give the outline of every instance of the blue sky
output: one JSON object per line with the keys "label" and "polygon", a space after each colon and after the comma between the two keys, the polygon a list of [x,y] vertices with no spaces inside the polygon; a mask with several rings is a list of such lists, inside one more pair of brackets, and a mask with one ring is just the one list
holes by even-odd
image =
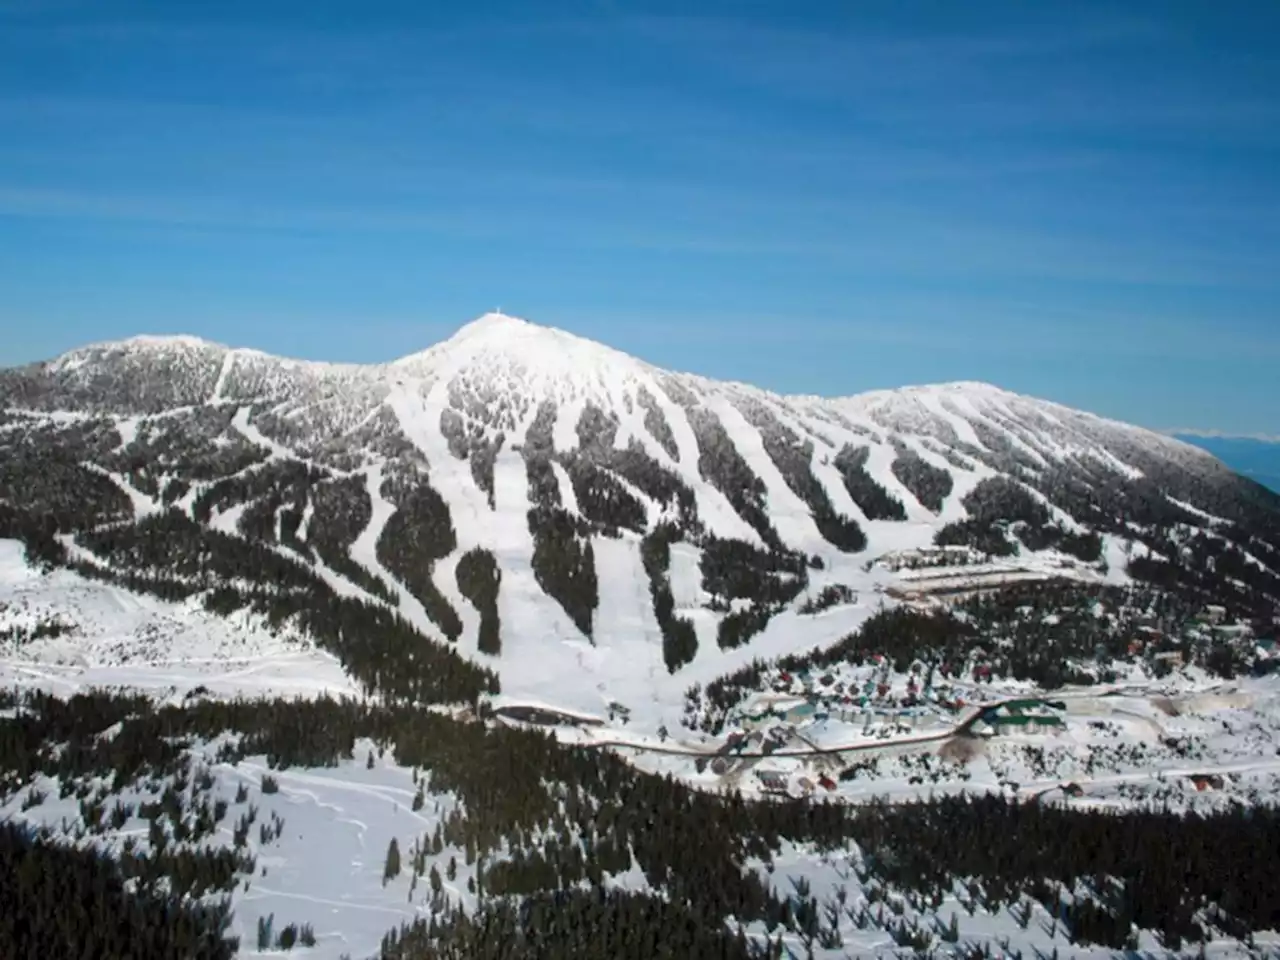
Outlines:
{"label": "blue sky", "polygon": [[1280,4],[893,2],[574,3],[94,2],[0,0],[0,365],[47,357],[81,343],[145,332],[182,332],[314,359],[380,361],[419,349],[493,307],[599,339],[658,364],[795,392],[837,394],[914,382],[976,378],[1155,427],[1280,434],[1280,70]]}
{"label": "blue sky", "polygon": [[1205,449],[1233,469],[1280,494],[1280,438],[1246,438],[1184,435],[1179,438]]}

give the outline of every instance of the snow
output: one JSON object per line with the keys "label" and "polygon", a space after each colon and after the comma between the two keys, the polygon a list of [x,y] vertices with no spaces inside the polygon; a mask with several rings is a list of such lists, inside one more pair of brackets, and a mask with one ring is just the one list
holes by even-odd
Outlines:
{"label": "snow", "polygon": [[238,531],[241,518],[250,505],[249,502],[235,504],[224,511],[214,513],[209,522],[211,528],[230,535],[235,535]]}
{"label": "snow", "polygon": [[560,500],[565,510],[574,515],[582,515],[573,485],[567,470],[560,462],[552,461],[551,467],[557,482]]}
{"label": "snow", "polygon": [[220,370],[209,400],[210,404],[217,404],[223,399],[226,383],[234,368],[237,351],[228,350],[223,358]]}
{"label": "snow", "polygon": [[122,417],[116,419],[116,428],[121,438],[118,450],[123,450],[136,440],[141,417]]}
{"label": "snow", "polygon": [[[673,402],[655,381],[650,380],[645,385],[670,428],[674,439],[681,473],[687,480],[691,477],[696,477],[696,466],[699,456],[697,441],[693,429],[683,408]],[[668,465],[672,465],[669,455],[656,439],[650,437],[646,447],[654,456],[656,449],[658,462]],[[648,430],[642,428],[641,432],[647,436]]]}
{"label": "snow", "polygon": [[427,460],[429,481],[450,506],[456,537],[456,550],[436,564],[432,572],[433,582],[458,614],[463,626],[460,649],[475,655],[480,619],[479,614],[457,587],[456,568],[463,554],[476,547],[493,548],[487,533],[493,514],[486,495],[476,483],[467,461],[453,456],[441,428],[441,415],[447,404],[448,381],[441,380],[429,385],[414,381],[403,381],[392,390],[389,402],[404,432]]}
{"label": "snow", "polygon": [[[924,437],[985,447],[973,426],[981,420],[1040,462],[1089,455],[1130,479],[1142,475],[1097,442],[1108,431],[1167,457],[1166,441],[1130,427],[977,383],[940,384],[829,400],[792,397],[663,370],[569,333],[493,312],[465,326],[447,341],[387,365],[361,366],[289,361],[187,338],[142,337],[106,346],[107,352],[221,351],[218,375],[206,403],[226,403],[234,380],[258,383],[265,395],[237,408],[231,428],[278,458],[312,462],[251,423],[254,409],[284,410],[294,425],[318,424],[300,446],[313,450],[391,413],[450,509],[458,547],[434,567],[433,580],[464,621],[459,652],[475,658],[479,615],[456,587],[456,565],[475,546],[493,550],[501,569],[502,654],[484,661],[500,672],[503,692],[494,705],[537,705],[569,715],[553,733],[566,743],[616,751],[644,769],[682,778],[702,789],[759,793],[758,770],[773,767],[796,785],[856,761],[875,761],[876,772],[841,782],[830,798],[853,804],[884,796],[897,801],[963,790],[1016,791],[1022,798],[1089,807],[1121,807],[1160,798],[1180,807],[1205,809],[1257,795],[1280,796],[1280,679],[1214,684],[1192,668],[1155,682],[1137,665],[1125,665],[1116,686],[1054,692],[1066,705],[1062,730],[977,738],[967,765],[940,760],[954,729],[976,715],[975,702],[1034,692],[1029,684],[956,685],[971,706],[950,715],[935,709],[909,721],[888,715],[791,725],[783,749],[719,776],[693,766],[723,741],[681,727],[684,693],[751,662],[832,645],[873,615],[887,586],[925,585],[941,576],[1033,578],[1052,574],[1099,580],[1097,573],[1049,552],[960,569],[898,574],[866,562],[887,552],[928,546],[939,526],[965,517],[962,498],[994,471],[982,463],[963,471],[923,444]],[[848,586],[858,599],[809,616],[786,609],[743,648],[721,651],[715,639],[720,615],[706,609],[697,547],[675,543],[668,572],[677,614],[693,619],[700,641],[695,660],[669,675],[636,536],[592,537],[600,591],[592,638],[585,637],[533,576],[526,465],[515,447],[542,400],[557,405],[552,437],[558,450],[575,449],[578,417],[589,402],[617,417],[619,448],[633,438],[693,488],[700,517],[710,532],[759,544],[759,537],[699,471],[699,453],[688,413],[672,399],[677,385],[718,416],[736,449],[766,486],[770,519],[788,545],[822,556],[827,568],[811,572],[807,597],[834,583]],[[358,694],[335,660],[287,630],[274,632],[247,614],[213,618],[194,601],[171,604],[64,571],[42,574],[26,566],[20,543],[0,539],[0,631],[58,624],[69,631],[35,640],[0,640],[0,682],[66,694],[100,685],[137,688],[174,701],[201,685],[217,696]],[[406,853],[457,801],[434,795],[415,813],[411,775],[388,756],[366,771],[364,745],[337,769],[279,771],[280,793],[260,799],[263,810],[285,816],[286,834],[258,854],[268,872],[235,892],[236,929],[251,957],[257,917],[312,924],[321,942],[309,957],[369,956],[388,927],[422,914],[425,882],[409,903],[406,878],[381,884],[382,856],[392,835]],[[816,450],[811,467],[839,512],[860,519],[870,544],[861,556],[842,555],[819,536],[808,507],[790,489],[737,404],[745,399],[761,403]],[[501,405],[518,425],[496,458],[493,508],[464,460],[451,454],[440,421],[460,383]],[[351,557],[395,589],[397,609],[426,636],[439,636],[420,603],[377,560],[376,543],[396,507],[380,495],[386,454],[353,448],[373,504],[372,517],[351,548]],[[907,506],[907,522],[865,521],[830,459],[844,443],[869,447],[868,471]],[[788,845],[771,878],[780,890],[803,877],[823,899],[845,884],[855,902],[865,892],[849,880],[849,861]],[[896,440],[952,475],[955,485],[939,517],[922,507],[891,473]],[[1013,949],[1044,948],[1005,913],[962,913],[965,939],[1008,936]],[[822,958],[890,950],[885,931],[841,922],[842,950],[813,952]],[[640,389],[649,392],[676,439],[675,461],[644,425]],[[1143,545],[1106,536],[1107,583],[1126,584],[1126,550],[1145,555]],[[219,791],[262,781],[262,757],[217,769]],[[23,814],[15,796],[0,814],[54,819],[75,809],[52,800]],[[123,475],[105,473],[128,494],[138,517],[158,508]],[[1222,790],[1203,794],[1187,787],[1189,774],[1211,772],[1228,778]],[[89,415],[70,410],[26,413],[40,424],[71,425]],[[56,360],[53,369],[70,370],[103,361],[89,347]],[[370,597],[322,563],[317,573],[342,595]],[[213,517],[212,527],[234,535],[245,507],[240,504]],[[568,473],[553,464],[565,508],[579,509]],[[116,416],[122,449],[137,437],[139,417]],[[1176,756],[1166,739],[1195,739],[1198,756]],[[634,868],[609,883],[644,890],[644,875]],[[459,880],[447,887],[451,898],[468,905],[461,853]],[[1171,500],[1201,521],[1226,522],[1180,500]],[[630,710],[630,720],[606,719],[615,701]],[[1084,797],[1062,796],[1066,779],[1082,785]],[[945,919],[958,904],[949,896],[937,914]],[[305,537],[313,516],[309,504],[299,531]],[[1075,530],[1075,521],[1051,507],[1058,521]],[[905,693],[906,677],[893,675],[892,688]],[[75,557],[104,564],[71,545]]]}
{"label": "snow", "polygon": [[139,334],[102,346],[128,346],[141,348],[168,347],[179,347],[191,349],[210,348],[220,348],[219,345],[199,337],[188,335],[157,335]]}
{"label": "snow", "polygon": [[675,608],[678,613],[701,607],[707,596],[701,585],[701,573],[700,566],[702,551],[694,546],[681,542],[672,545],[670,552],[669,576]]}
{"label": "snow", "polygon": [[382,465],[375,465],[366,472],[366,488],[372,502],[372,511],[369,523],[353,543],[350,549],[351,558],[384,580],[393,590],[397,597],[399,611],[412,626],[426,636],[443,641],[438,628],[429,618],[421,602],[405,587],[403,583],[384,567],[377,558],[376,545],[387,523],[395,510],[395,506],[381,495]]}
{"label": "snow", "polygon": [[575,449],[578,444],[576,428],[583,411],[586,406],[586,398],[578,397],[560,405],[552,429],[552,437],[553,449],[560,450]]}
{"label": "snow", "polygon": [[[985,448],[978,435],[968,420],[953,412],[952,408],[937,393],[926,388],[918,392],[917,397],[918,402],[930,412],[940,417],[951,426],[960,440],[965,443],[980,448]],[[948,392],[955,394],[954,390]]]}
{"label": "snow", "polygon": [[1166,495],[1166,499],[1174,505],[1199,518],[1216,525],[1228,525],[1232,522],[1224,518],[1213,515],[1187,502]]}
{"label": "snow", "polygon": [[264,622],[243,612],[224,618],[206,612],[196,600],[174,604],[62,570],[42,575],[26,565],[19,542],[0,539],[0,630],[55,619],[72,627],[69,633],[24,642],[0,641],[0,683],[45,687],[64,694],[95,686],[125,686],[145,689],[185,691],[200,684],[227,696],[238,692],[312,695],[354,693],[356,688],[334,659],[288,631],[273,633]]}
{"label": "snow", "polygon": [[[429,914],[430,887],[424,874],[410,897],[413,844],[431,835],[460,804],[451,793],[429,793],[421,811],[413,811],[413,773],[388,754],[368,769],[365,760],[374,745],[360,740],[351,758],[332,768],[269,769],[264,757],[250,757],[236,764],[218,763],[212,744],[194,753],[215,777],[210,796],[227,801],[228,809],[214,839],[230,848],[233,825],[251,804],[259,812],[246,846],[257,861],[255,875],[233,888],[231,935],[241,939],[241,957],[287,956],[280,951],[257,951],[257,920],[272,915],[275,932],[290,924],[311,924],[317,940],[315,948],[292,951],[313,960],[336,960],[344,956],[375,956],[386,930]],[[41,778],[45,801],[23,812],[19,794],[0,804],[0,815],[58,828],[64,818],[75,824],[80,818],[75,795],[59,800],[55,781]],[[444,881],[443,892],[450,901],[473,909],[475,897],[466,891],[475,868],[466,864],[463,849],[446,846],[439,855],[426,854],[426,874],[435,866]],[[134,816],[119,831],[111,830],[96,842],[114,850],[129,836],[142,849],[148,848],[146,821]],[[401,851],[402,874],[383,884],[386,849],[394,837]],[[263,845],[256,825],[271,823],[274,815],[284,821],[280,836]],[[135,788],[121,794],[126,803],[153,797]],[[263,793],[260,785],[267,774],[278,782],[278,792]],[[242,784],[250,790],[247,802],[237,805],[234,794]],[[451,857],[458,868],[454,881],[444,880]]]}
{"label": "snow", "polygon": [[[1081,448],[1076,425],[1083,415],[982,384],[960,383],[873,393],[834,401],[780,396],[744,385],[719,383],[691,375],[666,373],[610,348],[552,328],[496,313],[483,316],[440,344],[387,365],[362,367],[282,361],[248,350],[225,351],[210,402],[220,402],[241,358],[267,390],[284,390],[236,410],[232,429],[279,457],[313,462],[263,434],[252,422],[253,409],[276,405],[306,423],[304,400],[310,390],[328,407],[352,404],[350,413],[334,417],[344,430],[389,409],[403,434],[427,461],[429,480],[449,505],[458,543],[456,550],[435,565],[433,580],[464,622],[459,652],[477,658],[478,613],[456,588],[456,564],[465,551],[479,546],[494,551],[503,573],[499,597],[503,653],[485,661],[500,671],[504,691],[590,711],[598,709],[602,697],[657,704],[636,722],[651,729],[676,723],[684,690],[756,659],[829,645],[870,616],[876,590],[904,580],[881,569],[863,570],[866,558],[929,545],[938,526],[964,517],[963,496],[995,471],[978,463],[972,471],[957,470],[919,440],[952,433],[962,441],[981,445],[970,421],[989,414],[1019,424],[1039,437],[1045,423],[1058,424],[1072,444],[1048,435],[1036,447],[1050,452]],[[693,620],[700,641],[696,659],[673,677],[666,673],[635,537],[595,541],[601,595],[594,643],[580,633],[557,603],[543,592],[532,573],[524,460],[514,450],[522,430],[510,431],[495,467],[495,508],[475,482],[469,463],[450,452],[439,422],[460,382],[512,404],[514,420],[527,425],[542,399],[557,404],[553,432],[557,448],[576,448],[576,419],[589,402],[618,417],[618,445],[636,436],[652,457],[673,467],[694,491],[700,517],[710,532],[759,544],[759,537],[700,473],[695,437],[686,410],[672,399],[675,384],[719,417],[737,450],[766,486],[770,518],[788,545],[822,556],[828,569],[811,573],[810,596],[827,584],[846,584],[859,595],[859,603],[806,617],[789,610],[775,617],[766,630],[738,651],[720,651],[715,634],[720,615],[705,609],[696,547],[675,545],[669,575],[678,613]],[[819,536],[808,507],[791,490],[765,451],[761,436],[733,404],[746,399],[759,403],[816,447],[811,467],[839,512],[860,519],[870,541],[865,556],[844,556]],[[908,509],[906,522],[864,521],[828,457],[845,443],[869,446],[868,470]],[[382,464],[361,468],[372,499],[374,516],[351,548],[352,558],[384,579],[397,593],[396,607],[419,629],[435,638],[439,632],[416,599],[377,562],[376,542],[395,508],[380,495]],[[893,439],[904,442],[928,461],[952,473],[955,486],[939,517],[922,508],[892,474]],[[643,424],[642,387],[652,396],[674,435],[680,457],[674,462]],[[1124,582],[1121,541],[1107,539],[1110,582]],[[238,505],[212,518],[213,527],[233,534],[244,508]],[[1033,577],[1059,570],[1047,554],[1020,559]],[[362,595],[358,588],[321,564],[318,573],[343,595]],[[566,470],[554,464],[563,504],[573,512],[578,507]],[[132,342],[129,350],[170,349],[181,340]],[[136,513],[155,506],[132,490]]]}
{"label": "snow", "polygon": [[296,457],[289,449],[267,437],[249,422],[253,407],[243,406],[238,409],[231,422],[233,428],[252,443],[268,450],[273,459],[290,458]]}
{"label": "snow", "polygon": [[502,664],[503,690],[517,697],[537,697],[549,694],[551,700],[567,708],[593,712],[600,706],[599,694],[583,682],[584,659],[591,645],[558,604],[546,595],[538,584],[532,569],[533,541],[526,522],[529,504],[524,462],[518,453],[505,449],[498,454],[495,464],[495,501],[498,508],[490,525],[494,553],[502,573],[499,591],[499,615],[502,626]]}
{"label": "snow", "polygon": [[807,505],[790,488],[766,451],[759,433],[727,399],[716,397],[708,399],[707,406],[720,420],[738,450],[753,472],[765,484],[768,517],[783,540],[809,553],[829,546],[819,533]]}
{"label": "snow", "polygon": [[505,378],[519,382],[528,396],[546,396],[565,402],[588,397],[607,407],[619,381],[646,377],[651,367],[625,354],[567,332],[498,313],[489,313],[463,326],[451,338],[428,349],[393,362],[390,366],[392,373],[448,378],[473,365],[481,366],[491,380]]}
{"label": "snow", "polygon": [[1126,586],[1131,580],[1127,572],[1128,557],[1125,550],[1134,551],[1133,542],[1111,535],[1104,535],[1103,540],[1103,559],[1107,565],[1106,582],[1111,585],[1118,586]]}
{"label": "snow", "polygon": [[659,701],[667,671],[662,656],[660,634],[649,592],[648,580],[641,561],[637,537],[615,539],[597,536],[591,539],[597,564],[600,598],[594,628],[596,647],[586,658],[592,673],[601,676],[602,694],[623,703],[636,713],[642,701]]}
{"label": "snow", "polygon": [[159,505],[154,499],[132,486],[126,476],[103,468],[89,462],[87,468],[109,479],[129,497],[134,513],[134,519],[141,519],[151,514],[157,513],[161,509]]}

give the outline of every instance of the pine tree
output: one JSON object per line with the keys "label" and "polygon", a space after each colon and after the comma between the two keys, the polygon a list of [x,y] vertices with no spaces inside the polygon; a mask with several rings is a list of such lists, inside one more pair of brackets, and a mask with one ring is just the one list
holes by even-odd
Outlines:
{"label": "pine tree", "polygon": [[383,882],[385,883],[399,875],[401,871],[401,861],[400,852],[397,839],[393,837],[390,842],[388,847],[384,864]]}
{"label": "pine tree", "polygon": [[272,947],[272,930],[274,915],[270,914],[265,917],[259,917],[257,924],[257,946],[260,951],[264,951]]}

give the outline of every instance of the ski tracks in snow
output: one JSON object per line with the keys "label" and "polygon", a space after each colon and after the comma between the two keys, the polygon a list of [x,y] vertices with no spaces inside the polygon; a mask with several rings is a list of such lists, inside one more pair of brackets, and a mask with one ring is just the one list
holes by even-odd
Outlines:
{"label": "ski tracks in snow", "polygon": [[430,619],[420,601],[389,571],[385,569],[377,558],[376,545],[391,516],[395,511],[395,506],[381,495],[382,465],[376,465],[365,472],[366,488],[372,503],[372,511],[369,523],[352,544],[349,552],[353,560],[383,579],[396,593],[400,612],[411,625],[425,636],[442,642],[446,642],[439,629]]}
{"label": "ski tracks in snow", "polygon": [[448,380],[443,378],[432,385],[424,398],[421,382],[409,380],[393,389],[387,400],[405,435],[427,459],[430,482],[448,504],[456,538],[456,549],[435,564],[432,578],[437,588],[457,612],[462,622],[463,632],[459,642],[460,652],[475,654],[480,622],[479,613],[457,586],[456,568],[463,554],[476,547],[493,549],[486,532],[493,526],[494,512],[489,506],[487,495],[480,489],[471,473],[469,459],[458,459],[450,450],[440,425],[441,416],[448,405]]}

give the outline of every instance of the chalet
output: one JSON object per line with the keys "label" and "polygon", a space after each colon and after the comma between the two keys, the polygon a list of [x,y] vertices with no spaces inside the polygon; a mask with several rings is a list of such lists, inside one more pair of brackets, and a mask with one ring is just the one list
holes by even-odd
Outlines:
{"label": "chalet", "polygon": [[804,722],[814,719],[817,712],[816,706],[810,702],[804,702],[788,707],[782,715],[782,719],[787,722],[792,724]]}
{"label": "chalet", "polygon": [[1183,653],[1179,650],[1171,650],[1158,652],[1154,654],[1152,659],[1157,662],[1163,663],[1173,667],[1179,667],[1183,665],[1184,661]]}
{"label": "chalet", "polygon": [[798,785],[805,794],[808,795],[813,793],[816,785],[810,778],[802,776],[798,780]]}
{"label": "chalet", "polygon": [[825,774],[821,774],[817,783],[827,791],[833,791],[836,789],[837,785],[835,781]]}
{"label": "chalet", "polygon": [[1077,783],[1072,782],[1065,784],[1061,788],[1065,796],[1074,798],[1078,798],[1084,795],[1084,789]]}
{"label": "chalet", "polygon": [[997,735],[1017,732],[1034,733],[1047,728],[1061,728],[1063,724],[1062,718],[1054,711],[1066,708],[1065,704],[1055,701],[1044,701],[1032,699],[1010,701],[985,709],[980,716],[980,721]]}
{"label": "chalet", "polygon": [[1218,790],[1222,789],[1224,782],[1222,776],[1211,774],[1193,774],[1189,777],[1196,790],[1202,792],[1208,790]]}

